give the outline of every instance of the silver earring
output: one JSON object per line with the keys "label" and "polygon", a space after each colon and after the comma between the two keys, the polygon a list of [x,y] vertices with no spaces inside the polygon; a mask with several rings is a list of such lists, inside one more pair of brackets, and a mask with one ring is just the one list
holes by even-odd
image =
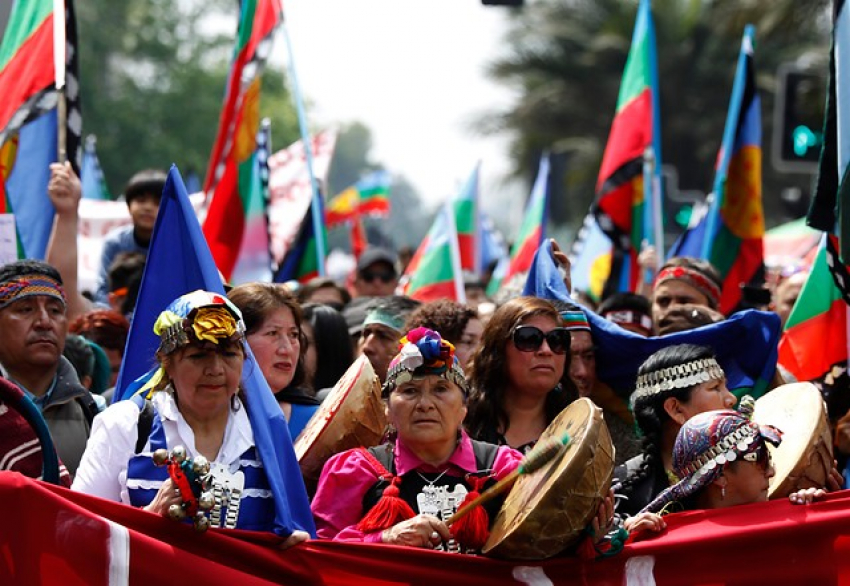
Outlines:
{"label": "silver earring", "polygon": [[721,500],[725,500],[726,492],[725,486],[722,486],[721,489]]}

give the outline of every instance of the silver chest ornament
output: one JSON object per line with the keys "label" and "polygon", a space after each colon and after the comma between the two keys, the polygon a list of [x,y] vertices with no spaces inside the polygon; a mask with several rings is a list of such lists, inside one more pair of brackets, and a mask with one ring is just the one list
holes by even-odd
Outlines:
{"label": "silver chest ornament", "polygon": [[[210,522],[215,527],[235,528],[237,523],[241,501],[245,485],[245,474],[240,470],[231,473],[224,465],[212,462],[210,472],[210,489],[215,503],[210,511]],[[224,514],[222,519],[222,509]]]}
{"label": "silver chest ornament", "polygon": [[444,521],[454,514],[467,495],[468,491],[465,485],[458,483],[450,493],[446,485],[439,486],[429,485],[424,486],[421,491],[417,496],[417,504],[420,513],[432,515]]}

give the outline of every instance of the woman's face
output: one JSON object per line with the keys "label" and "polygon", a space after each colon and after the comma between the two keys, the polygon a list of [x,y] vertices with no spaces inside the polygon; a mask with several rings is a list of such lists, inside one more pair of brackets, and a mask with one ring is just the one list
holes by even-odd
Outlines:
{"label": "woman's face", "polygon": [[461,339],[455,344],[456,352],[455,354],[462,368],[466,373],[471,356],[480,344],[483,333],[483,324],[479,318],[470,318],[463,331]]}
{"label": "woman's face", "polygon": [[207,342],[202,344],[189,344],[175,353],[165,369],[176,391],[180,410],[187,418],[200,419],[207,419],[229,409],[231,397],[237,393],[245,355],[239,343],[226,342],[220,345]]}
{"label": "woman's face", "polygon": [[389,420],[397,430],[399,439],[415,452],[417,448],[451,443],[456,441],[458,431],[467,411],[462,390],[452,382],[438,375],[426,375],[397,386],[390,394],[387,409]]}
{"label": "woman's face", "polygon": [[279,391],[287,387],[293,379],[300,354],[299,329],[295,321],[292,311],[287,307],[281,307],[271,312],[256,331],[247,336],[247,340],[261,370],[273,392]]}
{"label": "woman's face", "polygon": [[722,502],[725,506],[729,506],[759,502],[764,502],[768,500],[769,479],[774,476],[775,471],[765,445],[758,448],[763,451],[759,453],[758,461],[749,461],[739,457],[735,462],[728,464],[724,467],[723,475],[726,480],[725,497]]}
{"label": "woman's face", "polygon": [[698,385],[693,389],[688,400],[681,402],[681,408],[686,420],[698,414],[713,410],[730,409],[734,406],[737,400],[734,395],[730,392],[726,386],[726,378],[712,380]]}
{"label": "woman's face", "polygon": [[302,324],[302,331],[307,341],[307,347],[304,353],[304,364],[307,383],[312,386],[317,366],[317,350],[315,340],[315,333],[311,323],[305,320]]}
{"label": "woman's face", "polygon": [[[506,344],[507,374],[508,379],[507,392],[534,394],[540,396],[545,396],[558,384],[564,373],[566,358],[566,353],[557,354],[553,352],[546,340],[534,351],[521,351],[515,345],[512,339],[508,339]],[[548,316],[537,315],[527,319],[520,324],[524,326],[533,326],[539,329],[544,335],[561,325]]]}

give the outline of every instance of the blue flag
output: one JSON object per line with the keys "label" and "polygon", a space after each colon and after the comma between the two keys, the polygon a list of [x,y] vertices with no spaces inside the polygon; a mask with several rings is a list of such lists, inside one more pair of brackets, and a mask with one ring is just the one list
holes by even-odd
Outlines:
{"label": "blue flag", "polygon": [[80,176],[82,192],[82,197],[87,199],[102,200],[110,200],[112,199],[106,186],[105,180],[96,151],[96,140],[93,135],[89,135],[86,139]]}
{"label": "blue flag", "polygon": [[[159,345],[159,337],[152,332],[155,320],[171,301],[194,290],[201,289],[224,295],[223,284],[176,166],[171,166],[164,188],[121,370],[115,392],[116,400],[127,399],[141,384],[135,380],[149,377],[155,364],[154,354]],[[315,529],[306,491],[285,418],[248,346],[241,383],[246,396],[246,406],[254,436],[254,441],[264,466],[275,501],[275,533],[285,537],[297,528],[315,535]]]}
{"label": "blue flag", "polygon": [[[667,346],[687,343],[711,346],[726,375],[728,388],[738,397],[748,393],[756,398],[765,392],[775,373],[781,331],[779,318],[775,313],[750,310],[738,312],[725,321],[663,336],[646,338],[626,330],[585,308],[596,350],[597,377],[626,399],[634,389],[638,368],[653,353]],[[538,250],[528,276],[523,294],[575,303],[570,297],[552,256],[551,240],[546,240]]]}

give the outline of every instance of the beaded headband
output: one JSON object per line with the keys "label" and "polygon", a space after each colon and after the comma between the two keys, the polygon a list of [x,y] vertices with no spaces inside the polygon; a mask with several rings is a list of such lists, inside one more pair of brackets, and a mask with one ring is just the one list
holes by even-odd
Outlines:
{"label": "beaded headband", "polygon": [[579,330],[591,331],[589,322],[584,312],[580,310],[568,310],[566,311],[560,311],[560,317],[562,322],[562,326],[567,329],[572,331]]}
{"label": "beaded headband", "polygon": [[682,364],[638,375],[635,391],[631,394],[631,403],[632,409],[638,399],[675,389],[689,388],[708,381],[722,379],[726,376],[723,370],[714,358],[704,358]]}
{"label": "beaded headband", "polygon": [[654,287],[656,288],[664,282],[671,280],[681,280],[692,286],[704,294],[707,298],[712,308],[716,308],[718,306],[721,293],[720,288],[708,278],[699,272],[690,268],[679,266],[664,268],[658,275],[655,281]]}
{"label": "beaded headband", "polygon": [[66,303],[66,298],[64,290],[60,283],[55,279],[46,275],[25,275],[13,278],[4,282],[0,286],[0,310],[11,304],[24,298],[39,295],[53,297],[60,301],[65,307]]}
{"label": "beaded headband", "polygon": [[395,388],[410,381],[419,376],[437,375],[442,377],[458,386],[464,394],[468,396],[469,388],[465,376],[454,353],[455,349],[451,343],[442,339],[439,333],[423,327],[419,327],[411,331],[400,340],[400,352],[390,363],[386,380],[382,388],[382,394],[385,398]]}

